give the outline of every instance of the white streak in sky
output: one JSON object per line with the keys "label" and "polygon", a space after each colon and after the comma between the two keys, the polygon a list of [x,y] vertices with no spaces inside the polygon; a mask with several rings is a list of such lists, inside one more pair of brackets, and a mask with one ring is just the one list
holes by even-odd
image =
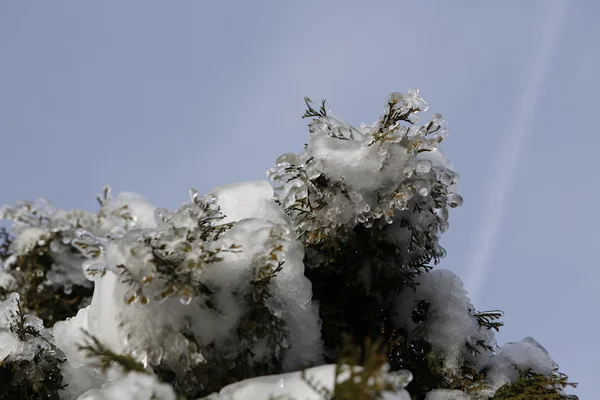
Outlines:
{"label": "white streak in sky", "polygon": [[541,39],[531,67],[526,85],[522,93],[510,131],[505,144],[500,150],[490,172],[488,180],[491,184],[483,195],[482,205],[485,211],[475,242],[467,256],[465,288],[469,291],[472,303],[477,305],[477,298],[481,289],[484,285],[484,278],[489,267],[496,248],[498,235],[501,229],[507,200],[507,195],[512,186],[517,165],[522,151],[526,146],[528,137],[531,131],[536,111],[536,107],[544,86],[556,46],[557,38],[562,28],[568,6],[568,0],[557,0],[550,5],[542,32]]}

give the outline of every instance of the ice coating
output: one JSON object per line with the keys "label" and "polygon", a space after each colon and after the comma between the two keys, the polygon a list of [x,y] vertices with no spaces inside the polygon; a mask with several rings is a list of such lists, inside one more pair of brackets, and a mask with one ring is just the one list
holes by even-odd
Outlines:
{"label": "ice coating", "polygon": [[[95,281],[96,286],[89,310],[56,328],[65,330],[67,325],[87,327],[107,346],[117,353],[129,353],[146,366],[155,366],[164,363],[180,373],[196,364],[206,362],[215,350],[231,358],[250,347],[254,362],[269,362],[279,358],[282,368],[288,370],[320,362],[321,346],[317,307],[311,303],[311,283],[304,277],[303,250],[287,224],[287,218],[273,200],[273,190],[267,182],[250,182],[218,188],[204,198],[191,190],[191,202],[173,213],[163,210],[155,211],[159,226],[153,229],[132,229],[126,232],[113,230],[107,237],[97,237],[88,232],[77,232],[77,246],[89,256],[87,264],[97,268],[87,276]],[[238,333],[251,326],[247,318],[257,312],[268,312],[272,321],[281,321],[282,326],[270,334],[282,335],[277,340],[270,335],[258,340],[240,337]],[[78,338],[65,336],[64,346],[72,367],[81,365],[81,354],[68,350]],[[276,273],[256,292],[259,282],[276,269]],[[87,318],[86,322],[76,322],[81,318]],[[225,218],[222,211],[229,213]]]}
{"label": "ice coating", "polygon": [[[265,181],[256,181],[224,186],[214,189],[211,193],[216,196],[219,205],[225,217],[224,222],[240,221],[249,218],[259,218],[282,226],[288,239],[284,268],[276,275],[274,280],[276,284],[273,291],[277,298],[285,305],[283,317],[290,327],[291,342],[295,344],[287,351],[283,367],[287,370],[299,365],[309,365],[319,359],[316,355],[320,350],[320,329],[318,323],[318,306],[311,303],[312,292],[310,281],[304,277],[304,250],[302,246],[295,238],[288,224],[289,220],[283,211],[273,200],[274,193],[270,184]],[[237,242],[243,243],[257,233],[252,226],[248,225],[242,235],[238,235]],[[229,233],[233,236],[238,233],[235,228]],[[245,225],[239,224],[235,227],[240,229]]]}
{"label": "ice coating", "polygon": [[149,228],[155,226],[154,215],[154,207],[140,195],[127,192],[121,193],[115,198],[111,197],[110,188],[106,185],[102,195],[98,195],[100,210],[96,213],[79,210],[68,211],[55,207],[47,200],[42,198],[35,201],[18,201],[15,206],[3,206],[0,210],[0,218],[12,221],[10,232],[14,238],[9,249],[12,255],[5,263],[5,268],[10,267],[16,260],[18,256],[26,255],[36,249],[41,249],[53,259],[53,263],[46,277],[55,285],[64,287],[67,293],[73,285],[89,286],[90,284],[81,271],[84,258],[77,252],[72,252],[71,244],[77,229],[83,229],[100,236],[107,234],[117,225],[125,229],[138,228]]}
{"label": "ice coating", "polygon": [[305,149],[299,154],[288,153],[278,159],[275,166],[268,171],[268,175],[277,185],[277,199],[292,221],[304,244],[320,244],[327,238],[337,238],[343,241],[349,231],[361,224],[368,229],[374,226],[385,227],[397,221],[404,223],[408,220],[414,231],[418,231],[430,238],[430,248],[411,252],[412,260],[406,259],[409,263],[425,258],[439,259],[445,253],[438,243],[438,236],[448,228],[448,209],[462,205],[462,199],[456,191],[458,176],[438,146],[448,133],[446,123],[438,113],[426,125],[415,125],[419,112],[427,110],[427,104],[420,96],[418,90],[409,90],[408,94],[392,93],[378,123],[355,128],[322,110],[316,111],[307,103],[309,109],[305,115],[314,118],[309,126],[310,136]]}
{"label": "ice coating", "polygon": [[[10,255],[0,267],[0,290],[19,291],[19,282],[8,273],[19,257],[41,251],[53,260],[44,278],[68,292],[74,284],[96,288],[90,305],[48,330],[39,318],[24,315],[23,322],[41,335],[17,335],[14,328],[18,294],[10,294],[0,305],[0,362],[30,361],[25,377],[40,381],[41,374],[34,361],[38,350],[67,361],[60,365],[66,387],[59,392],[61,399],[175,399],[175,390],[158,378],[163,367],[179,378],[194,367],[208,366],[203,376],[212,381],[215,369],[241,365],[249,370],[266,364],[285,372],[321,363],[322,346],[317,302],[311,301],[313,287],[305,275],[305,252],[310,268],[325,264],[328,257],[311,246],[332,238],[343,244],[334,250],[345,251],[343,241],[356,226],[387,245],[391,243],[396,255],[389,268],[438,260],[446,253],[438,244],[439,235],[447,229],[449,209],[462,205],[455,170],[438,145],[448,133],[445,121],[437,113],[425,125],[417,125],[419,113],[428,107],[416,89],[405,94],[392,93],[378,122],[356,128],[327,112],[312,110],[309,139],[304,152],[281,155],[268,175],[279,185],[274,191],[265,180],[217,187],[204,198],[192,190],[191,201],[175,211],[156,209],[136,193],[122,193],[113,199],[108,188],[98,198],[101,207],[97,213],[60,210],[43,199],[0,208],[0,218],[12,220]],[[450,271],[436,269],[417,278],[415,288],[383,296],[373,288],[374,296],[393,306],[392,319],[396,327],[407,331],[409,340],[423,339],[432,344],[434,356],[444,360],[446,379],[458,376],[463,365],[484,373],[487,387],[476,393],[476,400],[491,398],[500,386],[517,381],[522,371],[551,376],[558,368],[544,348],[531,337],[497,348],[492,330],[480,326],[460,280]],[[209,399],[320,399],[298,371],[246,380],[227,386]],[[90,364],[91,358],[78,347],[86,340],[83,330],[89,331],[115,353],[129,355],[142,364],[147,373],[123,372],[116,364],[104,375]],[[382,400],[410,400],[406,387],[413,375],[403,370],[385,379],[403,381],[396,391],[382,393]],[[372,258],[358,260],[357,277],[370,293],[377,277]],[[333,387],[335,365],[325,365],[305,370],[328,389]],[[439,388],[426,393],[426,400],[468,400],[466,392]],[[423,313],[424,324],[413,318],[416,311]],[[272,324],[257,331],[255,327],[266,320]]]}
{"label": "ice coating", "polygon": [[51,332],[44,328],[42,320],[32,315],[24,315],[23,328],[31,330],[36,334],[20,334],[15,328],[20,315],[19,306],[19,295],[14,292],[8,295],[8,298],[0,303],[0,359],[3,363],[12,362],[19,360],[31,360],[41,351],[47,351],[53,353]]}

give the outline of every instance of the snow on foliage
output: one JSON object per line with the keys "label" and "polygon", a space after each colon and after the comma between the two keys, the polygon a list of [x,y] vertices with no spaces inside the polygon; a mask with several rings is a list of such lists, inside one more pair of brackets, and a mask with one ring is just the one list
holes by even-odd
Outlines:
{"label": "snow on foliage", "polygon": [[[336,365],[328,364],[301,371],[250,379],[238,382],[227,386],[218,392],[202,400],[244,400],[248,399],[259,400],[321,400],[329,397],[334,391],[335,382],[341,383],[349,379],[349,373],[336,374]],[[388,383],[389,390],[381,391],[381,400],[411,400],[408,392],[404,389],[410,381],[410,374],[406,371],[399,375],[382,371],[380,378]],[[320,385],[315,387],[315,383]]]}
{"label": "snow on foliage", "polygon": [[[268,173],[276,188],[261,180],[218,187],[204,196],[191,189],[189,202],[174,211],[154,207],[137,194],[123,193],[113,199],[107,186],[99,197],[99,212],[59,210],[44,199],[0,208],[0,217],[12,221],[11,233],[0,237],[0,398],[36,398],[93,400],[114,399],[166,400],[185,399],[235,400],[240,399],[349,399],[424,400],[507,399],[529,393],[544,393],[561,399],[568,383],[544,348],[531,338],[497,347],[493,331],[500,328],[501,311],[476,312],[459,278],[446,269],[431,269],[446,255],[438,240],[448,226],[449,210],[462,204],[457,185],[458,175],[438,146],[448,134],[446,122],[438,113],[421,126],[417,118],[428,106],[416,89],[405,94],[391,93],[379,121],[355,128],[330,113],[324,101],[318,110],[306,99],[310,135],[303,152],[281,155]],[[369,340],[381,337],[385,347],[368,349]]]}
{"label": "snow on foliage", "polygon": [[113,400],[117,399],[140,400],[176,400],[176,395],[173,389],[170,385],[157,381],[156,377],[151,375],[137,372],[130,372],[100,389],[90,390],[80,397],[79,400]]}

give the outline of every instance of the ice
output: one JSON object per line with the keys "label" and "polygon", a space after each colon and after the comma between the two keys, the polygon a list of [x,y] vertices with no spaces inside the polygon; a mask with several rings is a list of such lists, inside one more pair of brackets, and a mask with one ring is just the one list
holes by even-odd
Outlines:
{"label": "ice", "polygon": [[[60,362],[56,359],[60,356],[55,349],[51,330],[44,328],[42,321],[33,315],[22,315],[19,306],[19,295],[13,292],[8,295],[6,299],[0,303],[0,363],[11,367],[19,366],[23,378],[33,382],[43,380],[43,372],[38,365],[54,362]],[[17,379],[15,374],[13,382]]]}
{"label": "ice", "polygon": [[458,390],[444,389],[436,389],[427,393],[425,400],[470,400],[470,396],[462,391]]}
{"label": "ice", "polygon": [[80,396],[77,400],[115,400],[119,399],[136,400],[176,400],[176,395],[173,389],[170,385],[159,382],[154,375],[136,372],[130,372],[127,375],[107,384],[100,389],[93,389]]}
{"label": "ice", "polygon": [[[51,259],[51,268],[40,274],[68,294],[76,284],[95,288],[90,305],[48,330],[37,316],[24,316],[24,326],[40,334],[17,336],[14,327],[19,297],[15,292],[0,304],[0,361],[32,361],[41,350],[67,359],[61,366],[66,387],[59,394],[64,400],[154,399],[175,400],[174,390],[151,373],[159,367],[174,373],[178,380],[198,364],[218,361],[209,367],[228,371],[235,359],[238,369],[250,371],[259,362],[286,373],[245,380],[225,387],[209,399],[289,399],[304,400],[324,398],[306,383],[306,376],[328,391],[334,390],[335,365],[312,366],[323,363],[318,306],[312,299],[312,284],[304,275],[305,251],[316,269],[329,261],[317,245],[331,238],[342,244],[350,231],[365,231],[393,246],[402,259],[398,267],[429,258],[435,261],[446,254],[437,239],[448,227],[449,210],[464,203],[458,192],[458,175],[438,145],[448,134],[447,123],[436,113],[428,124],[417,125],[418,113],[429,107],[415,88],[406,94],[392,93],[379,121],[356,128],[330,113],[315,117],[309,126],[310,136],[304,151],[280,156],[268,174],[279,186],[274,190],[267,181],[256,181],[220,186],[203,198],[197,190],[190,190],[190,201],[177,210],[156,209],[139,194],[125,192],[113,197],[108,186],[98,198],[100,209],[96,212],[59,210],[43,198],[0,208],[0,218],[11,220],[14,239],[0,271],[0,287],[9,292],[18,289],[17,280],[7,272],[20,258],[40,251]],[[541,375],[551,375],[557,367],[544,348],[531,337],[498,349],[492,330],[480,326],[460,280],[450,271],[437,269],[416,278],[417,288],[392,295],[392,323],[408,333],[408,342],[421,339],[431,342],[434,356],[442,359],[447,377],[462,373],[461,367],[468,365],[485,374],[492,392],[528,370]],[[105,346],[116,353],[130,356],[142,364],[147,373],[125,372],[115,364],[102,374],[92,363],[93,359],[78,347],[87,341],[84,330],[90,332]],[[412,379],[411,371],[382,372],[383,380],[396,390],[380,395],[384,400],[411,400],[405,388]],[[371,258],[357,262],[357,276],[374,298],[379,295]],[[464,400],[470,397],[460,390],[438,389],[428,392],[425,400]],[[427,241],[427,250],[411,247],[415,238]],[[270,321],[267,329],[258,325],[261,320]],[[31,372],[39,379],[41,369]]]}
{"label": "ice", "polygon": [[0,303],[0,360],[4,361],[13,359],[14,357],[18,357],[24,350],[25,344],[17,338],[17,336],[12,332],[11,327],[15,322],[15,318],[18,308],[19,295],[13,292],[8,297],[8,298]]}
{"label": "ice", "polygon": [[51,257],[53,262],[45,277],[56,286],[64,286],[68,291],[73,285],[90,286],[90,283],[82,272],[83,257],[73,250],[72,242],[78,229],[82,229],[94,235],[103,236],[110,233],[113,228],[118,227],[125,229],[155,227],[154,216],[154,207],[141,196],[133,193],[121,193],[114,199],[110,194],[110,188],[105,187],[104,194],[98,197],[101,209],[96,213],[78,210],[67,211],[55,207],[43,198],[33,202],[20,200],[15,206],[3,206],[1,217],[12,221],[10,232],[14,237],[9,249],[11,256],[4,266],[9,267],[21,256],[40,250]]}
{"label": "ice", "polygon": [[292,221],[292,225],[305,245],[319,245],[326,241],[344,243],[358,224],[374,232],[384,231],[383,235],[392,245],[402,241],[395,238],[392,231],[397,231],[397,225],[410,226],[415,235],[427,237],[429,247],[408,248],[406,244],[398,249],[407,264],[418,263],[425,259],[437,260],[445,253],[438,244],[439,237],[448,227],[448,208],[458,206],[463,202],[456,192],[457,173],[438,147],[440,141],[447,133],[446,124],[440,115],[434,115],[434,119],[424,126],[411,125],[409,116],[428,107],[415,88],[406,94],[392,93],[379,121],[369,126],[363,124],[359,130],[331,115],[315,115],[309,126],[310,136],[304,150],[296,155],[286,154],[278,159],[276,165],[267,172],[277,187],[276,198]]}
{"label": "ice", "polygon": [[[304,276],[304,250],[287,223],[287,217],[273,200],[273,190],[267,182],[250,182],[217,188],[204,198],[191,191],[191,204],[185,204],[176,213],[169,213],[159,227],[147,229],[131,229],[124,235],[101,240],[88,238],[90,243],[101,248],[87,253],[90,259],[104,262],[107,271],[95,281],[96,288],[88,311],[65,323],[86,325],[77,318],[86,319],[87,326],[102,343],[118,353],[131,353],[139,362],[163,363],[179,370],[187,367],[179,360],[183,354],[189,363],[203,362],[214,351],[234,355],[250,346],[257,361],[274,352],[281,355],[282,369],[289,370],[319,362],[322,354],[317,306],[311,302],[311,284]],[[265,346],[266,340],[250,342],[238,336],[239,324],[251,305],[243,294],[247,291],[259,268],[274,263],[273,268],[277,267],[277,261],[285,261],[269,286],[270,296],[266,302],[269,312],[283,321],[286,335],[281,342]],[[172,272],[192,281],[170,288],[164,284],[168,272],[158,265],[157,256],[173,263]],[[66,350],[71,365],[78,367],[83,362],[77,352]],[[228,226],[212,239],[205,235],[217,226]],[[215,259],[210,252],[223,251]],[[222,219],[218,206],[228,216]],[[161,294],[170,292],[172,296],[161,298]],[[190,353],[188,346],[200,346]],[[187,332],[189,340],[178,332]],[[66,349],[71,345],[61,342]],[[197,287],[206,287],[203,293]],[[77,338],[69,338],[72,344]]]}

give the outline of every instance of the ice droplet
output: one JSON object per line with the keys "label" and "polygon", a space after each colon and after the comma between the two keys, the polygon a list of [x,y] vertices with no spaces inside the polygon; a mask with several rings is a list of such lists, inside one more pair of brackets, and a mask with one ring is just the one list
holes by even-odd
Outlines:
{"label": "ice droplet", "polygon": [[150,364],[154,365],[158,365],[161,361],[163,357],[163,349],[160,347],[155,347],[149,352],[148,357]]}
{"label": "ice droplet", "polygon": [[51,252],[58,253],[60,249],[60,246],[58,241],[56,240],[52,240],[50,243],[49,247],[51,251]]}
{"label": "ice droplet", "polygon": [[419,189],[419,194],[424,197],[428,195],[430,191],[428,187],[423,187]]}
{"label": "ice droplet", "polygon": [[43,321],[39,318],[35,316],[29,314],[24,316],[24,327],[30,327],[39,332],[39,331],[43,330],[44,326],[43,325]]}
{"label": "ice droplet", "polygon": [[133,289],[129,289],[124,295],[124,300],[126,304],[130,304],[135,302],[136,300],[137,302],[137,292]]}
{"label": "ice droplet", "polygon": [[277,158],[276,163],[278,165],[285,164],[296,165],[298,160],[296,154],[292,153],[286,153]]}
{"label": "ice droplet", "polygon": [[450,207],[455,208],[461,206],[463,203],[463,198],[459,195],[455,193],[449,193],[447,197],[447,203]]}
{"label": "ice droplet", "polygon": [[182,305],[188,305],[190,304],[192,300],[192,296],[188,293],[183,293],[179,295],[179,300]]}
{"label": "ice droplet", "polygon": [[194,204],[198,204],[200,197],[198,190],[194,188],[191,188],[189,191],[190,198],[192,203]]}
{"label": "ice droplet", "polygon": [[407,210],[408,208],[408,201],[401,199],[403,200],[397,200],[395,204],[396,204],[396,208],[397,208],[400,210]]}
{"label": "ice droplet", "polygon": [[112,228],[107,236],[108,238],[113,240],[120,239],[126,235],[126,229],[120,226],[116,226]]}
{"label": "ice droplet", "polygon": [[398,92],[394,92],[388,95],[388,103],[391,103],[395,104],[399,102],[403,101],[404,96],[402,93]]}
{"label": "ice droplet", "polygon": [[456,174],[449,170],[442,170],[444,171],[440,172],[439,177],[440,182],[446,186],[450,186],[455,183],[456,175]]}
{"label": "ice droplet", "polygon": [[386,213],[384,219],[385,217],[385,222],[388,224],[392,224],[394,222],[393,213]]}
{"label": "ice droplet", "polygon": [[431,161],[427,160],[420,160],[417,164],[415,168],[415,172],[419,175],[425,174],[429,172],[431,170],[432,166],[432,165]]}
{"label": "ice droplet", "polygon": [[72,284],[65,284],[64,288],[63,290],[66,295],[70,295],[72,293],[73,289],[73,288]]}

